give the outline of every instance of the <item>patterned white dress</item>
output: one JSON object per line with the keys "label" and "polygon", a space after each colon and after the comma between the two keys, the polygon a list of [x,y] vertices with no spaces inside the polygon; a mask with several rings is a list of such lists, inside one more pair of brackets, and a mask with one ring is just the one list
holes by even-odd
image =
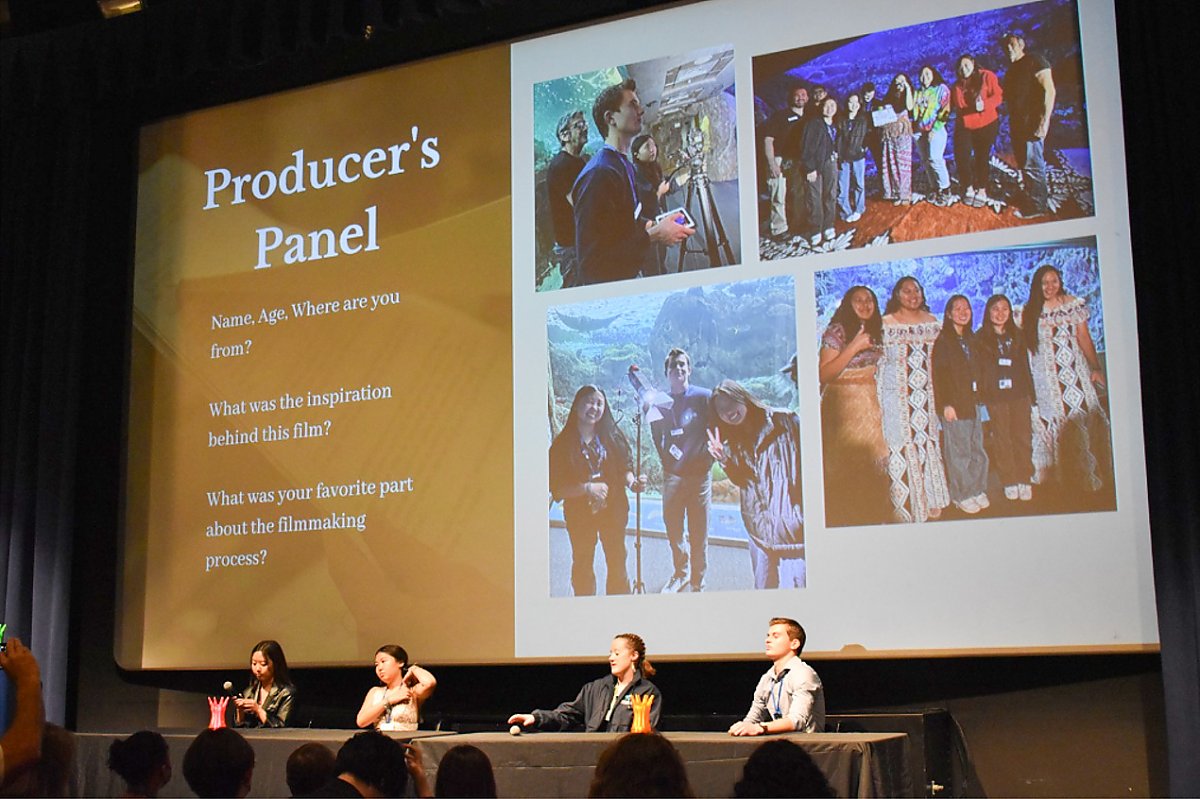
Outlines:
{"label": "patterned white dress", "polygon": [[1089,311],[1083,299],[1074,296],[1056,308],[1044,309],[1038,321],[1038,350],[1029,354],[1037,404],[1034,429],[1034,483],[1043,484],[1051,481],[1075,483],[1087,491],[1098,491],[1103,483],[1102,475],[1111,474],[1110,431],[1109,421],[1090,378],[1091,369],[1079,345],[1076,333],[1077,325],[1087,323]]}
{"label": "patterned white dress", "polygon": [[388,706],[375,723],[375,728],[382,731],[402,731],[409,732],[418,730],[419,720],[419,705],[410,691],[397,703]]}
{"label": "patterned white dress", "polygon": [[938,419],[931,375],[932,349],[941,329],[941,324],[935,321],[912,324],[889,323],[885,318],[882,340],[883,354],[877,365],[877,388],[882,417],[883,435],[888,447],[888,471],[893,512],[898,522],[923,522],[950,504],[949,493],[940,444]]}

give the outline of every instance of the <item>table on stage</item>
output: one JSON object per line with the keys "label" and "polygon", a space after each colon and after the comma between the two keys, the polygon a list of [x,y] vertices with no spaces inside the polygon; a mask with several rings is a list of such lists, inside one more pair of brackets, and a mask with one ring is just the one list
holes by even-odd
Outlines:
{"label": "table on stage", "polygon": [[[620,735],[611,733],[536,733],[513,736],[503,732],[458,734],[423,731],[415,733],[390,733],[401,740],[418,739],[432,783],[438,763],[446,751],[457,744],[471,743],[487,753],[495,769],[498,793],[502,797],[543,797],[586,796],[596,761],[602,750]],[[780,736],[797,742],[810,754],[840,797],[913,796],[907,760],[908,736],[902,733],[823,733]],[[730,797],[749,754],[767,738],[735,738],[720,732],[669,732],[664,735],[678,749],[686,765],[693,789],[698,797]],[[287,757],[297,747],[312,740],[324,743],[336,751],[354,730],[280,729],[242,731],[255,750],[256,760],[251,797],[289,796],[284,777]],[[125,786],[105,767],[109,744],[122,735],[91,733],[78,735],[75,788],[81,796],[119,796]],[[174,777],[161,793],[165,796],[191,796],[182,775],[182,757],[195,733],[164,733],[170,745]]]}

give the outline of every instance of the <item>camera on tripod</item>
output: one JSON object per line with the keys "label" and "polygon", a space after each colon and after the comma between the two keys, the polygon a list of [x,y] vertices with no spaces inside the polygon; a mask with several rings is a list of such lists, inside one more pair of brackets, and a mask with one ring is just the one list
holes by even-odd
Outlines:
{"label": "camera on tripod", "polygon": [[710,267],[733,263],[733,252],[718,211],[706,165],[706,140],[700,116],[696,115],[685,129],[682,138],[682,147],[676,153],[679,165],[675,172],[681,171],[686,166],[689,172],[687,194],[684,206],[690,219],[699,220],[703,234],[703,246],[695,249],[685,240],[680,246],[678,261],[678,271],[684,271],[686,255],[693,253],[706,256]]}

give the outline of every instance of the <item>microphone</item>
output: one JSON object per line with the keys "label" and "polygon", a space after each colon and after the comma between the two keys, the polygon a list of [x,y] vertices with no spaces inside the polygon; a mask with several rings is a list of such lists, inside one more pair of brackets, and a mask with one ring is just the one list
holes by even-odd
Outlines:
{"label": "microphone", "polygon": [[236,695],[233,690],[234,685],[231,681],[227,680],[223,684],[223,688],[226,693],[231,697],[236,698]]}

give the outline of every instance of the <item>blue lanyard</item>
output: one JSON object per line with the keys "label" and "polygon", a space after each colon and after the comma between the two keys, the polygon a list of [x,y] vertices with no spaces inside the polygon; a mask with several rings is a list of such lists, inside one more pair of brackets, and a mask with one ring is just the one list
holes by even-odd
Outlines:
{"label": "blue lanyard", "polygon": [[774,705],[774,713],[773,717],[777,719],[782,717],[781,700],[784,681],[790,669],[785,669],[779,676],[776,682],[773,695]]}

